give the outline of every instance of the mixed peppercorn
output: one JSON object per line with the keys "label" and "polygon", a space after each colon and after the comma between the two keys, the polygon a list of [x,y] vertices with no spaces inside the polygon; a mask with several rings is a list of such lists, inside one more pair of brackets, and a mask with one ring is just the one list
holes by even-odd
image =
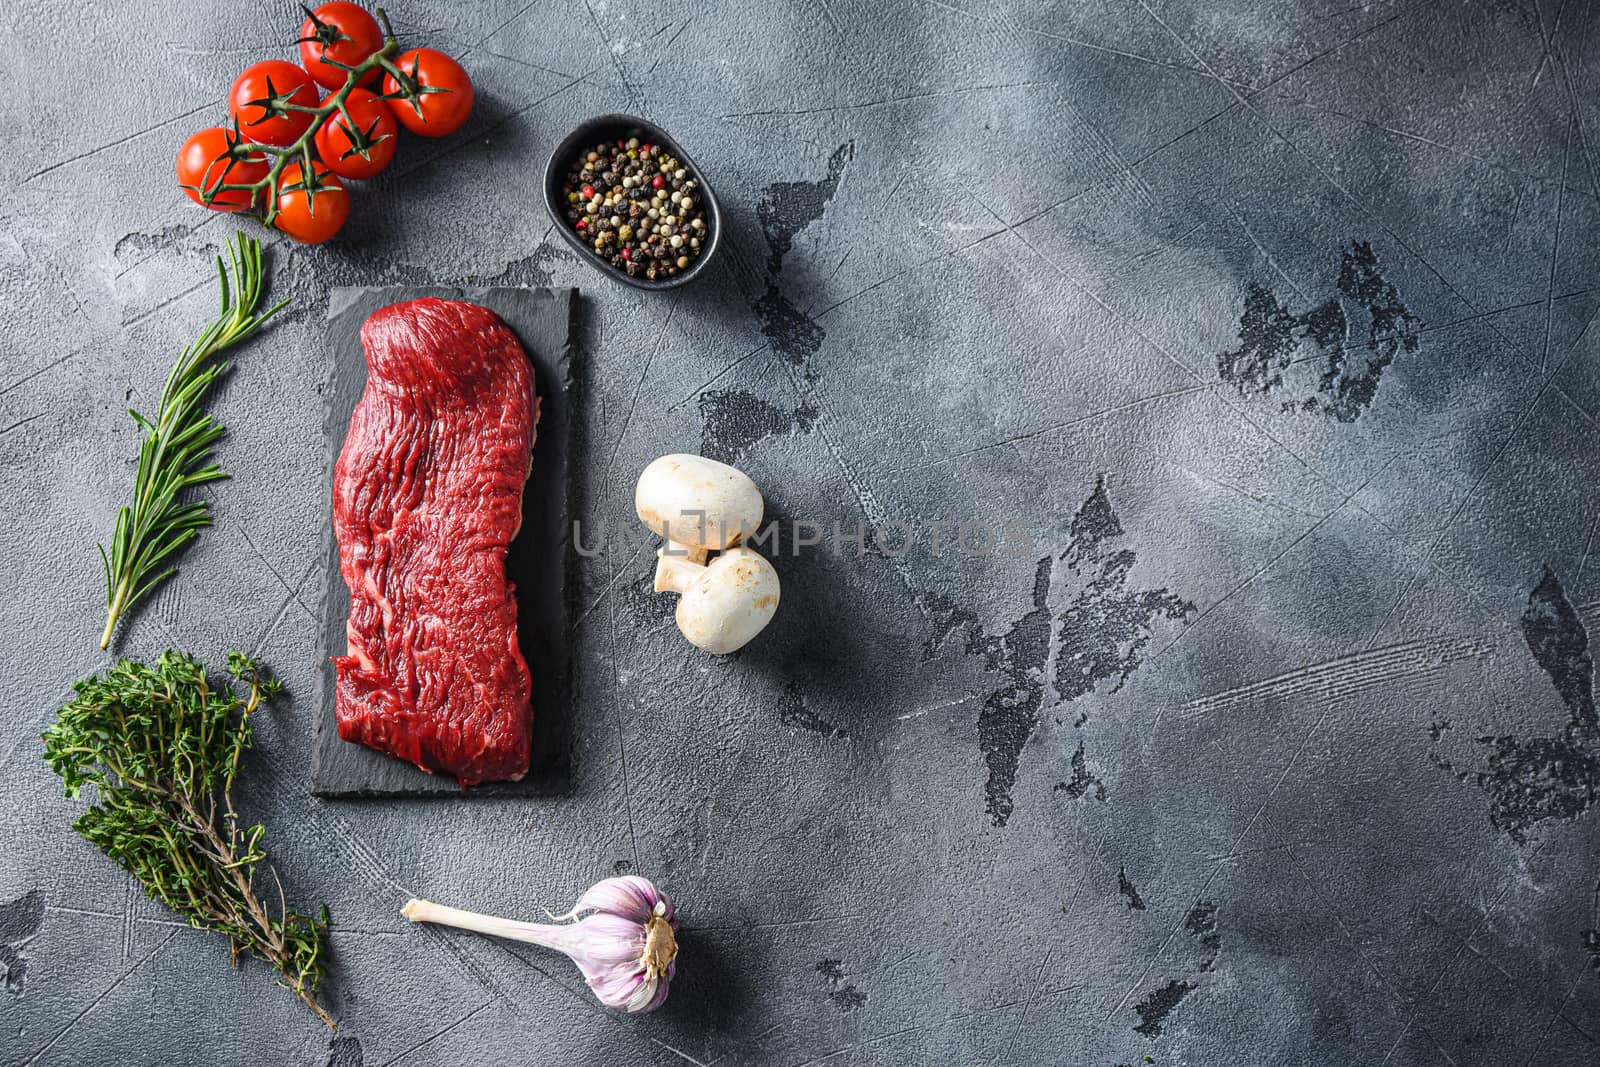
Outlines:
{"label": "mixed peppercorn", "polygon": [[581,239],[608,264],[629,276],[653,281],[669,279],[689,269],[710,237],[699,186],[679,160],[664,149],[636,138],[597,144],[577,156],[563,186],[567,219]]}

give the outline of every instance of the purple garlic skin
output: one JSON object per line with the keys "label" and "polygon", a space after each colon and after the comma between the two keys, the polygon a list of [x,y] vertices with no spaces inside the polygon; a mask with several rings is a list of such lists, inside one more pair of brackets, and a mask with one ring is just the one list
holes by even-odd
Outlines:
{"label": "purple garlic skin", "polygon": [[669,898],[649,881],[639,876],[621,876],[601,881],[585,892],[570,912],[556,919],[566,919],[588,912],[571,926],[557,927],[573,939],[574,948],[568,952],[581,969],[591,989],[604,1005],[631,1013],[654,1011],[665,1002],[674,973],[677,950],[675,911]]}
{"label": "purple garlic skin", "polygon": [[675,970],[677,952],[675,911],[669,898],[648,880],[633,875],[605,879],[588,889],[566,915],[552,916],[560,925],[528,923],[482,915],[415,899],[406,904],[401,913],[412,921],[440,923],[553,948],[568,955],[581,970],[591,990],[605,1006],[629,1013],[654,1011],[665,1002]]}

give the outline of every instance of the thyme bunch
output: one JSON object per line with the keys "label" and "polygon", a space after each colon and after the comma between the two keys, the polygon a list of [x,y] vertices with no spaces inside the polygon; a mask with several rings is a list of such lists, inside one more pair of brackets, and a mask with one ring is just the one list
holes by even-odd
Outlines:
{"label": "thyme bunch", "polygon": [[60,709],[57,721],[44,733],[45,759],[64,782],[67,797],[77,797],[84,786],[95,786],[95,802],[73,823],[76,831],[137,878],[149,895],[197,927],[226,935],[234,964],[241,954],[254,954],[279,970],[280,981],[330,1028],[335,1022],[314,996],[322,978],[329,919],[325,906],[317,918],[288,907],[275,871],[266,864],[277,889],[276,918],[256,889],[257,870],[267,861],[261,824],[242,825],[231,795],[245,750],[253,743],[252,714],[282,687],[245,654],[230,652],[227,670],[233,681],[214,688],[205,667],[186,654],[168,651],[152,664],[127,660],[75,684],[75,697]]}
{"label": "thyme bunch", "polygon": [[225,430],[202,406],[208,391],[230,364],[216,359],[222,352],[249,338],[290,301],[286,299],[257,315],[263,289],[263,259],[259,242],[238,232],[227,245],[233,283],[221,255],[217,256],[221,313],[181,355],[169,373],[154,420],[130,409],[129,414],[144,430],[131,503],[119,509],[109,553],[104,545],[99,546],[105,577],[107,614],[99,648],[108,648],[120,617],[178,569],[168,561],[212,522],[206,501],[186,499],[186,490],[228,476],[209,460],[212,445]]}

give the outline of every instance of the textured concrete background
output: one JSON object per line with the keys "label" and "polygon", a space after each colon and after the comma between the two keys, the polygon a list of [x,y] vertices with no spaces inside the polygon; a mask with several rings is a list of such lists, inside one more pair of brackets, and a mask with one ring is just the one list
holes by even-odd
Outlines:
{"label": "textured concrete background", "polygon": [[[283,54],[299,17],[289,3],[68,6],[21,0],[0,11],[6,149],[0,165],[0,497],[6,501],[0,884],[0,1058],[7,1064],[1146,1063],[1591,1064],[1597,1061],[1600,737],[1587,625],[1599,618],[1596,286],[1600,73],[1589,0],[977,3],[396,2],[402,34],[462,56],[481,94],[469,128],[444,142],[409,142],[331,247],[272,247],[273,285],[296,298],[291,314],[245,351],[216,406],[228,427],[214,528],[123,638],[123,652],[256,650],[299,696],[263,721],[248,792],[293,898],[328,902],[335,916],[332,1038],[252,962],[230,973],[219,939],[178,926],[67,828],[81,805],[63,800],[36,742],[72,679],[101,666],[96,554],[131,477],[132,405],[151,405],[170,360],[212,312],[210,258],[232,225],[191,206],[173,185],[171,156],[247,62]],[[334,284],[545,283],[583,287],[579,509],[618,538],[579,569],[572,791],[537,801],[319,803],[308,796],[319,534],[325,518],[319,326]],[[1032,540],[986,558],[814,548],[779,560],[785,605],[769,633],[737,658],[701,657],[675,634],[629,514],[634,475],[658,453],[700,449],[748,469],[780,515],[849,524],[988,517]],[[537,191],[547,151],[582,117],[618,109],[646,114],[676,134],[716,183],[730,227],[722,262],[687,292],[645,296],[602,280],[553,239]],[[530,918],[619,869],[651,875],[681,903],[681,976],[664,1011],[640,1020],[599,1011],[566,960],[527,948],[404,925],[396,910],[410,894]]]}

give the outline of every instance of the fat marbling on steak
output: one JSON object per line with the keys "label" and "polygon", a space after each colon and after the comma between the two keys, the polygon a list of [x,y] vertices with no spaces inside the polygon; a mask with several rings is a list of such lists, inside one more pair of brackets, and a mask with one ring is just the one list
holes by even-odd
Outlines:
{"label": "fat marbling on steak", "polygon": [[523,777],[529,767],[531,738],[530,674],[517,640],[517,607],[505,568],[506,550],[520,528],[523,489],[529,472],[538,410],[529,361],[514,333],[493,313],[474,304],[429,298],[392,305],[373,313],[360,332],[369,374],[334,471],[333,514],[342,575],[350,594],[347,655],[333,657],[337,672],[335,709],[339,736],[470,784]]}

